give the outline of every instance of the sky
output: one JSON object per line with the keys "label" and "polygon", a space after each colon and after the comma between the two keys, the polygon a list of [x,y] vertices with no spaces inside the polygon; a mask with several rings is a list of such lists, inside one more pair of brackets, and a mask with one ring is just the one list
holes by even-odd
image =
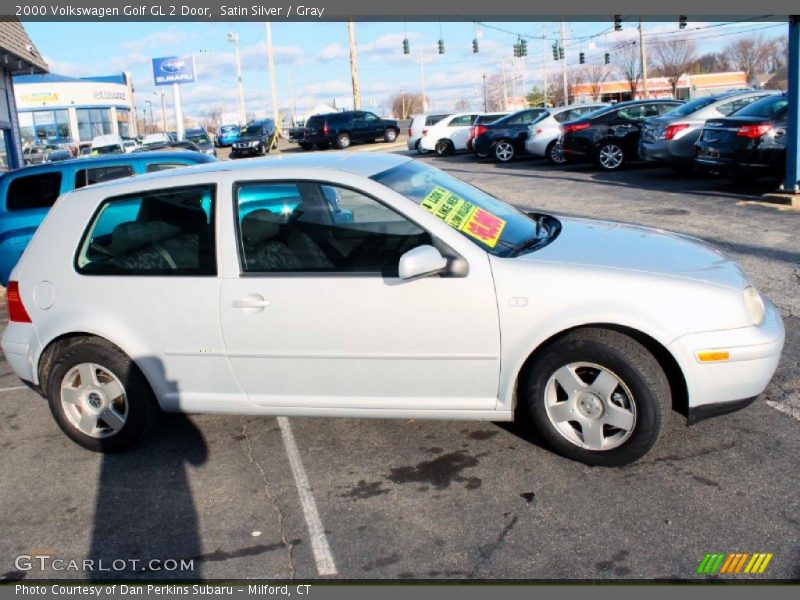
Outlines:
{"label": "sky", "polygon": [[[247,112],[271,111],[265,28],[263,23],[27,23],[23,24],[53,73],[76,77],[131,72],[135,88],[135,103],[140,112],[151,99],[155,120],[159,120],[159,103],[152,77],[151,57],[194,54],[199,81],[181,87],[183,114],[200,119],[213,106],[235,113],[237,104],[234,47],[225,37],[229,31],[239,35]],[[523,61],[512,57],[517,34],[547,38],[543,48],[541,39],[528,40],[528,57],[524,60],[525,88],[542,84],[543,58],[551,80],[561,75],[562,63],[553,60],[551,44],[560,35],[560,23],[512,22],[488,22],[481,24],[462,22],[356,23],[359,74],[363,108],[385,115],[390,108],[387,99],[395,92],[420,92],[423,63],[425,90],[431,111],[452,109],[457,101],[465,99],[475,108],[482,106],[482,76],[500,72],[504,63],[511,95],[513,72],[518,94],[522,95]],[[322,101],[342,107],[353,106],[346,23],[307,23],[279,22],[272,25],[279,107],[288,107],[293,96],[298,115]],[[727,23],[690,22],[681,34],[677,22],[645,23],[645,37],[655,40],[686,36],[696,38],[699,53],[719,49],[737,35],[761,34],[770,37],[784,34],[787,26],[773,22]],[[611,22],[566,23],[566,51],[568,64],[578,64],[578,52],[585,52],[587,63],[601,62],[605,51],[621,41],[638,38],[637,23],[624,21],[621,32],[613,32]],[[408,37],[412,53],[403,55],[402,38]],[[479,54],[472,53],[472,40],[478,35]],[[446,52],[438,55],[437,41],[443,38]],[[167,109],[171,114],[171,93]]]}

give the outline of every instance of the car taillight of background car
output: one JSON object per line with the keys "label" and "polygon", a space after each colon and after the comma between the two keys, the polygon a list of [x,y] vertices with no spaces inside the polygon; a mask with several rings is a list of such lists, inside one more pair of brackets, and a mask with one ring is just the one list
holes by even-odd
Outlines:
{"label": "car taillight of background car", "polygon": [[669,140],[675,139],[682,136],[678,135],[678,134],[689,129],[691,125],[684,123],[679,123],[668,125],[664,130],[662,139]]}
{"label": "car taillight of background car", "polygon": [[562,133],[566,134],[578,131],[589,128],[590,124],[587,122],[580,123],[576,123],[563,125],[561,127]]}
{"label": "car taillight of background car", "polygon": [[757,124],[755,125],[744,125],[740,127],[737,132],[737,137],[742,137],[754,139],[762,136],[772,131],[772,125],[768,124]]}

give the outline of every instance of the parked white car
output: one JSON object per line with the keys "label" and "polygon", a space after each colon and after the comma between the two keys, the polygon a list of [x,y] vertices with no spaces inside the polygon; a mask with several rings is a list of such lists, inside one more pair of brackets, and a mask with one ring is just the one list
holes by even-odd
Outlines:
{"label": "parked white car", "polygon": [[430,151],[422,148],[419,143],[424,133],[430,127],[434,125],[444,118],[448,116],[447,114],[421,114],[412,116],[412,121],[408,129],[407,142],[407,148],[410,150],[416,150],[421,154],[426,154]]}
{"label": "parked white car", "polygon": [[470,137],[470,130],[477,118],[484,115],[491,117],[499,118],[507,113],[497,113],[467,112],[453,114],[442,119],[432,126],[428,127],[421,138],[419,144],[419,149],[427,151],[436,151],[439,156],[447,156],[459,151],[465,151]]}
{"label": "parked white car", "polygon": [[532,123],[529,127],[528,137],[525,143],[526,151],[533,156],[544,157],[554,164],[563,164],[567,161],[563,157],[558,146],[560,134],[560,124],[564,122],[579,118],[602,107],[608,105],[604,103],[573,105],[549,109],[549,114]]}
{"label": "parked white car", "polygon": [[663,231],[625,224],[524,213],[447,174],[406,157],[377,153],[320,154],[207,164],[103,183],[71,192],[57,201],[12,272],[7,291],[9,320],[1,346],[14,373],[46,396],[58,426],[74,441],[94,451],[118,450],[134,444],[158,411],[263,415],[513,420],[516,408],[525,405],[536,429],[560,454],[595,465],[622,465],[643,456],[659,439],[671,406],[684,404],[690,421],[742,407],[763,390],[777,367],[785,334],[777,309],[758,293],[739,266],[702,241]]}

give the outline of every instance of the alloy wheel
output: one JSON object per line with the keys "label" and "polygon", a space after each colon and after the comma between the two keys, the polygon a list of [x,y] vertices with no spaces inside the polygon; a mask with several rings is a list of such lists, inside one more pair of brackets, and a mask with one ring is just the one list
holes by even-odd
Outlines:
{"label": "alloy wheel", "polygon": [[71,424],[82,433],[94,438],[105,438],[117,434],[125,425],[129,413],[126,392],[120,381],[111,371],[100,365],[92,363],[80,363],[68,371],[62,380],[60,391],[60,398],[64,412]]}
{"label": "alloy wheel", "polygon": [[618,146],[614,144],[607,144],[601,148],[598,157],[600,164],[605,168],[611,170],[619,168],[623,162],[624,156],[622,149]]}
{"label": "alloy wheel", "polygon": [[514,148],[509,142],[503,141],[498,144],[495,149],[495,155],[501,162],[506,162],[512,159],[514,155]]}

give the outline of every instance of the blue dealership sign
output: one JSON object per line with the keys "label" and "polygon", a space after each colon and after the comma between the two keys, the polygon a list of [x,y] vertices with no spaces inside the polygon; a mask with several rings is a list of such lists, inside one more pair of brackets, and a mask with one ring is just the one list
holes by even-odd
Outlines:
{"label": "blue dealership sign", "polygon": [[194,58],[191,56],[173,56],[171,57],[153,58],[152,62],[154,81],[155,85],[168,85],[175,84],[192,83],[196,81]]}

